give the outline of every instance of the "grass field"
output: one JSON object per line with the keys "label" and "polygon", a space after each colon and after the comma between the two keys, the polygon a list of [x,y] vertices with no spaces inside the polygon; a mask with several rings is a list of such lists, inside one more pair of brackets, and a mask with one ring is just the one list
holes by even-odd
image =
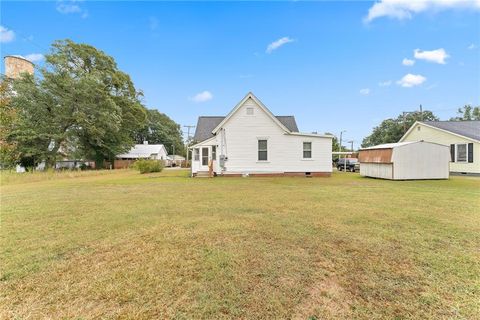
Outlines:
{"label": "grass field", "polygon": [[480,178],[454,177],[447,181],[387,181],[362,178],[357,174],[336,173],[330,178],[239,178],[189,179],[185,171],[166,171],[159,174],[143,175],[127,170],[82,173],[3,175],[1,190],[0,319],[87,319],[96,318],[167,319],[214,319],[225,318],[266,319],[478,319],[480,315]]}

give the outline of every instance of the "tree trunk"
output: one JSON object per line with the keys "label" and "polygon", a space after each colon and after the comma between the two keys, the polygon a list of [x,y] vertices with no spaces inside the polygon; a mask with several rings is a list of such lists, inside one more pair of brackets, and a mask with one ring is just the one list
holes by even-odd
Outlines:
{"label": "tree trunk", "polygon": [[96,153],[95,156],[95,168],[96,170],[103,169],[104,165],[104,158],[102,154]]}

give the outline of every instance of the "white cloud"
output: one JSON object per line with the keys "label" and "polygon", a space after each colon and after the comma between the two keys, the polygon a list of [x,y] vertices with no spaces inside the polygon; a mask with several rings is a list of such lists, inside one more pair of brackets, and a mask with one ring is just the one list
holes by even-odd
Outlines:
{"label": "white cloud", "polygon": [[288,37],[283,37],[271,43],[267,46],[266,53],[270,54],[271,53],[275,50],[288,43],[294,42],[294,40]]}
{"label": "white cloud", "polygon": [[62,14],[80,14],[81,17],[84,18],[88,17],[88,11],[80,6],[80,3],[83,2],[79,0],[75,0],[67,1],[59,0],[58,2],[57,0],[56,10]]}
{"label": "white cloud", "polygon": [[207,91],[204,91],[197,94],[191,98],[189,99],[197,103],[200,103],[208,101],[212,99],[213,99],[213,95],[211,92]]}
{"label": "white cloud", "polygon": [[472,50],[478,47],[473,43],[471,44],[467,47],[467,49]]}
{"label": "white cloud", "polygon": [[379,86],[383,87],[387,87],[391,85],[392,83],[392,81],[391,80],[387,80],[387,81],[380,82],[379,85]]}
{"label": "white cloud", "polygon": [[438,49],[429,51],[423,51],[419,49],[415,49],[414,52],[414,58],[419,59],[440,64],[446,64],[445,59],[449,58],[450,57],[447,53],[443,48]]}
{"label": "white cloud", "polygon": [[437,11],[451,9],[467,9],[480,10],[480,0],[379,0],[373,4],[373,6],[369,8],[368,14],[364,19],[365,22],[369,22],[377,18],[386,17],[394,18],[399,20],[406,19],[411,19],[415,13],[416,14],[427,11]]}
{"label": "white cloud", "polygon": [[13,41],[15,37],[15,34],[13,30],[10,30],[0,25],[0,41],[1,43],[5,43]]}
{"label": "white cloud", "polygon": [[421,84],[427,80],[426,77],[425,77],[421,75],[417,75],[411,74],[410,73],[406,75],[396,83],[400,85],[403,87],[413,87]]}
{"label": "white cloud", "polygon": [[402,60],[402,64],[405,66],[413,66],[415,64],[415,60],[407,59],[409,58],[405,58]]}
{"label": "white cloud", "polygon": [[33,53],[25,56],[25,60],[26,59],[32,62],[37,62],[43,60],[45,58],[43,54],[37,53]]}
{"label": "white cloud", "polygon": [[370,94],[370,90],[369,88],[365,88],[363,89],[362,89],[358,92],[362,95],[366,95],[365,96]]}

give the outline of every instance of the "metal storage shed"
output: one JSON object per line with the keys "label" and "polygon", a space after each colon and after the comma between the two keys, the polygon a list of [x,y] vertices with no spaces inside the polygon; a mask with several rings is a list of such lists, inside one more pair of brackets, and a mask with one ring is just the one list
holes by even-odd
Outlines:
{"label": "metal storage shed", "polygon": [[359,156],[360,168],[360,174],[363,176],[386,179],[395,180],[434,179],[449,179],[449,173],[450,152],[448,146],[424,141],[414,141],[410,142],[404,142],[378,145],[360,150]]}

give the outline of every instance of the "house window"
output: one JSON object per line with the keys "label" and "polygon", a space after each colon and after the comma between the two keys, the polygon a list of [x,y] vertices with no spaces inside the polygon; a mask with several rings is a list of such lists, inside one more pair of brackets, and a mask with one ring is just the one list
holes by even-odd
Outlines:
{"label": "house window", "polygon": [[194,150],[194,159],[195,161],[199,161],[199,150],[200,149],[196,148]]}
{"label": "house window", "polygon": [[267,140],[258,140],[258,161],[267,161],[268,159],[268,151]]}
{"label": "house window", "polygon": [[457,144],[456,147],[456,161],[459,162],[466,162],[467,160],[467,144]]}
{"label": "house window", "polygon": [[246,110],[246,114],[249,115],[253,115],[254,113],[254,108],[252,107],[247,107]]}
{"label": "house window", "polygon": [[216,159],[216,146],[212,146],[211,153],[212,151],[212,160],[215,161]]}
{"label": "house window", "polygon": [[421,127],[419,126],[417,126],[417,131],[420,131],[421,129]]}
{"label": "house window", "polygon": [[312,143],[310,142],[303,142],[303,157],[304,159],[308,159],[312,158]]}

